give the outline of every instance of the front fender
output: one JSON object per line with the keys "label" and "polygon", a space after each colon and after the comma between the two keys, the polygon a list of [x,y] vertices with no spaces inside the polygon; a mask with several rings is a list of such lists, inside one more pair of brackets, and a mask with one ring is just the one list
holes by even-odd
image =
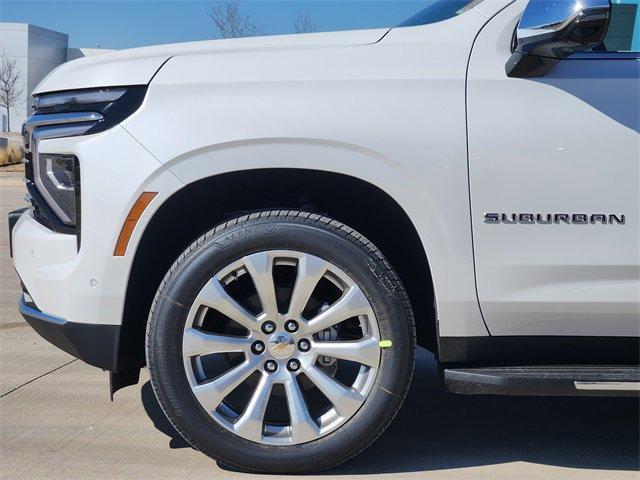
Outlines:
{"label": "front fender", "polygon": [[[440,320],[440,335],[451,336],[451,332],[461,332],[466,336],[483,336],[487,333],[477,309],[472,264],[461,262],[456,251],[457,242],[451,242],[452,233],[450,227],[430,189],[424,187],[419,177],[412,176],[406,168],[382,154],[356,145],[311,138],[263,138],[230,142],[206,147],[183,154],[166,162],[165,167],[178,179],[180,184],[188,185],[201,180],[233,172],[269,169],[298,169],[328,172],[354,177],[374,185],[394,199],[405,212],[416,228],[430,263]],[[134,243],[138,242],[145,229],[145,225],[139,225]],[[162,204],[154,202],[153,208],[158,210]],[[453,319],[443,324],[443,318]],[[166,199],[176,192],[165,194]],[[147,218],[152,219],[152,213]]]}
{"label": "front fender", "polygon": [[473,39],[488,17],[478,11],[472,11],[446,21],[424,26],[395,29],[377,44],[333,48],[187,55],[170,59],[151,82],[143,107],[122,125],[182,182],[187,183],[238,170],[273,168],[311,169],[349,175],[372,184],[388,194],[404,209],[418,232],[429,260],[438,304],[440,334],[447,336],[483,336],[488,334],[478,308],[473,263],[467,157],[465,92],[466,70]]}

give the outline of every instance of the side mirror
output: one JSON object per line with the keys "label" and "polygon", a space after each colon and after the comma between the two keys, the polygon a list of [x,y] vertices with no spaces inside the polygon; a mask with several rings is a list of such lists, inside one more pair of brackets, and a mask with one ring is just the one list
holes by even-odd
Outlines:
{"label": "side mirror", "polygon": [[577,52],[585,51],[601,44],[607,31],[611,10],[610,0],[530,0],[517,27],[514,52],[505,67],[507,76],[523,78],[544,76],[561,60]]}

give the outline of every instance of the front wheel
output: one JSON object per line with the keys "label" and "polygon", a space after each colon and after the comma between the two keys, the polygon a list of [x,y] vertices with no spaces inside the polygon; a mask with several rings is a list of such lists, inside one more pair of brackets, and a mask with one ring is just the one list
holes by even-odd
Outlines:
{"label": "front wheel", "polygon": [[366,238],[342,224],[322,216],[294,211],[269,211],[235,219],[212,230],[189,247],[174,264],[161,284],[151,311],[147,333],[147,359],[154,391],[167,417],[186,440],[212,458],[239,470],[270,473],[302,473],[330,468],[354,456],[377,439],[399,410],[410,382],[414,363],[415,339],[412,310],[402,284],[384,257]]}

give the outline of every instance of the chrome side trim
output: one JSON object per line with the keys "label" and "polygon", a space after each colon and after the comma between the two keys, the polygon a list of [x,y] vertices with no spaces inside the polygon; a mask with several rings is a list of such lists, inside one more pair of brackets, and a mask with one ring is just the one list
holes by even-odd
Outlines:
{"label": "chrome side trim", "polygon": [[575,388],[578,390],[605,391],[635,391],[640,392],[640,382],[596,382],[574,381]]}

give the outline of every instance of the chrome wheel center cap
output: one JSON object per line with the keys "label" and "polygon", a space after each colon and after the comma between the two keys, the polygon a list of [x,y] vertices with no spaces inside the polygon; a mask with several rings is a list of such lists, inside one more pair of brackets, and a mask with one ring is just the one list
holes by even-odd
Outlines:
{"label": "chrome wheel center cap", "polygon": [[280,332],[271,336],[267,344],[268,350],[272,357],[279,359],[286,359],[292,356],[295,350],[295,343],[292,336],[288,333]]}

